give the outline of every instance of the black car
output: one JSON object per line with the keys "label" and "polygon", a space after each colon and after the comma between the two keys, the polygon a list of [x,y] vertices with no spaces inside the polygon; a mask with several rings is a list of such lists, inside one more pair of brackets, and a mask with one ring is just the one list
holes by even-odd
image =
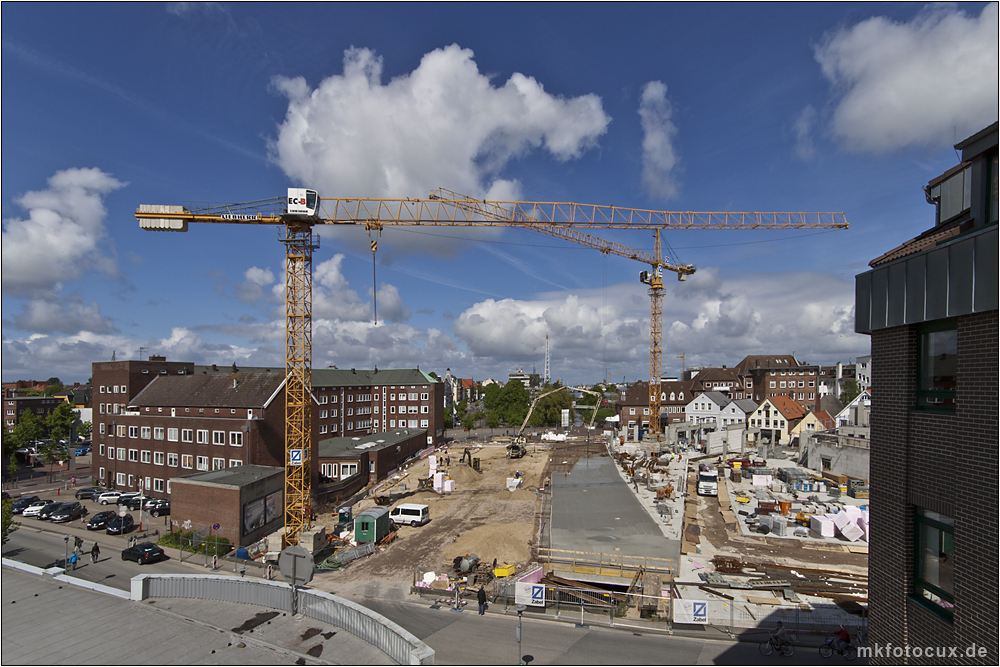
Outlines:
{"label": "black car", "polygon": [[52,514],[64,504],[62,501],[56,501],[44,506],[37,515],[37,518],[41,520],[49,520]]}
{"label": "black car", "polygon": [[63,504],[49,515],[49,520],[54,523],[67,522],[81,517],[85,515],[87,511],[79,501],[61,503]]}
{"label": "black car", "polygon": [[103,511],[97,513],[87,522],[87,530],[94,530],[103,529],[107,527],[108,522],[115,518],[118,515],[113,511]]}
{"label": "black car", "polygon": [[102,487],[84,487],[77,490],[75,496],[78,500],[87,499],[91,499],[107,491],[107,489]]}
{"label": "black car", "polygon": [[155,499],[148,501],[145,508],[153,518],[163,515],[170,515],[170,501],[167,499]]}
{"label": "black car", "polygon": [[126,549],[121,552],[121,556],[122,560],[133,560],[140,565],[158,560],[168,559],[163,549],[154,544],[148,542],[135,545]]}
{"label": "black car", "polygon": [[14,514],[20,514],[29,506],[33,503],[40,500],[39,496],[35,495],[36,496],[25,496],[14,501],[12,510]]}
{"label": "black car", "polygon": [[116,516],[107,522],[106,529],[106,534],[124,534],[132,530],[135,526],[134,520],[131,514],[126,514],[123,516]]}

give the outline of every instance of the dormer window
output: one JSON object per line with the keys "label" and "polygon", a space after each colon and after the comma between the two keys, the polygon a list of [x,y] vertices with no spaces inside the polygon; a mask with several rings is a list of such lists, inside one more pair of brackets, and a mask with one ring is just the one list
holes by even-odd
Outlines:
{"label": "dormer window", "polygon": [[927,201],[936,205],[937,210],[936,223],[940,224],[949,220],[970,208],[971,200],[971,165],[960,165],[946,173],[936,182],[932,181],[926,189]]}

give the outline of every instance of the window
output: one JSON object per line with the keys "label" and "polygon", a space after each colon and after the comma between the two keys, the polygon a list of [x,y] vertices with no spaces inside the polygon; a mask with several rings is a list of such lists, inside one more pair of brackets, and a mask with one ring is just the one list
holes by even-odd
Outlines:
{"label": "window", "polygon": [[126,477],[125,473],[117,473],[116,478],[116,486],[121,487],[126,487]]}
{"label": "window", "polygon": [[123,425],[118,425],[116,429],[116,437],[126,437],[127,427]]}
{"label": "window", "polygon": [[954,609],[954,520],[950,517],[918,507],[915,511],[915,523],[914,528],[915,548],[914,597],[923,605],[950,620]]}
{"label": "window", "polygon": [[99,456],[104,456],[105,454],[105,446],[103,443],[99,444]]}
{"label": "window", "polygon": [[151,427],[146,426],[142,426],[140,430],[140,437],[143,439],[151,439],[152,435],[152,431]]}
{"label": "window", "polygon": [[786,381],[780,381],[780,388],[786,388]]}
{"label": "window", "polygon": [[153,427],[153,440],[164,440],[165,433],[165,429],[162,427]]}
{"label": "window", "polygon": [[394,394],[390,394],[390,400],[396,401],[396,394],[392,393]]}
{"label": "window", "polygon": [[179,464],[179,455],[176,453],[167,453],[167,463],[168,467],[177,467]]}
{"label": "window", "polygon": [[181,429],[181,441],[187,443],[193,442],[193,435],[194,431],[191,429]]}
{"label": "window", "polygon": [[213,431],[213,441],[212,441],[214,445],[226,445],[226,435],[224,431]]}
{"label": "window", "polygon": [[427,428],[428,426],[428,420],[421,420],[420,423],[420,427],[423,428]]}
{"label": "window", "polygon": [[422,393],[421,396],[421,400],[423,400],[425,401],[429,399],[429,394],[427,393]]}
{"label": "window", "polygon": [[347,402],[353,402],[354,400],[354,395],[347,395],[346,400],[347,398]]}
{"label": "window", "polygon": [[957,361],[957,329],[955,319],[942,322],[935,322],[922,325],[920,331],[920,356],[918,362],[918,387],[917,391],[918,407],[955,410],[955,396]]}
{"label": "window", "polygon": [[[832,461],[830,457],[821,457],[822,470],[827,471],[832,470],[831,465],[832,465]],[[812,426],[810,423],[810,427]]]}
{"label": "window", "polygon": [[338,474],[338,464],[325,463],[320,465],[320,469],[321,475],[330,479],[336,478]]}
{"label": "window", "polygon": [[396,421],[394,420],[389,420],[389,428],[395,428],[396,424]]}
{"label": "window", "polygon": [[418,406],[414,405],[410,405],[412,406],[408,406],[408,408],[407,412],[411,414],[417,414],[418,410]]}
{"label": "window", "polygon": [[213,462],[212,469],[215,470],[221,470],[225,469],[225,458],[213,458]]}
{"label": "window", "polygon": [[411,428],[417,428],[418,426],[418,420],[409,420],[408,423],[408,427]]}
{"label": "window", "polygon": [[354,413],[353,408],[347,408],[346,411],[345,415],[348,416],[352,416]]}
{"label": "window", "polygon": [[232,468],[234,467],[243,465],[242,461],[238,459],[230,459],[229,462],[229,467]]}
{"label": "window", "polygon": [[341,478],[345,478],[353,475],[357,473],[358,467],[358,463],[344,463],[340,465],[341,469]]}
{"label": "window", "polygon": [[200,471],[207,471],[209,463],[208,462],[208,457],[204,456],[197,456],[197,469]]}
{"label": "window", "polygon": [[153,488],[154,492],[164,492],[164,479],[154,478],[153,481]]}
{"label": "window", "polygon": [[421,406],[421,411],[420,409],[421,414],[428,414],[429,412],[429,407],[427,406]]}
{"label": "window", "polygon": [[105,477],[105,468],[100,466],[99,471],[99,479],[104,479]]}
{"label": "window", "polygon": [[774,388],[776,388],[776,382],[775,380],[771,380],[769,384],[769,387],[773,389]]}
{"label": "window", "polygon": [[154,465],[165,465],[165,454],[162,452],[153,452],[153,461]]}
{"label": "window", "polygon": [[327,425],[320,425],[319,428],[319,434],[326,434],[327,432]]}
{"label": "window", "polygon": [[209,444],[209,431],[200,429],[197,432],[197,444]]}
{"label": "window", "polygon": [[132,439],[137,439],[139,436],[139,427],[135,426],[128,426],[128,437]]}
{"label": "window", "polygon": [[635,408],[630,408],[629,410],[629,414],[631,415],[635,415]]}
{"label": "window", "polygon": [[322,419],[326,419],[328,414],[328,410],[320,410],[319,413],[319,418]]}
{"label": "window", "polygon": [[354,423],[352,422],[347,422],[346,426],[346,430],[353,430],[354,427]]}
{"label": "window", "polygon": [[114,447],[109,447],[108,450],[108,454],[107,458],[110,460],[115,460],[115,451],[116,451]]}
{"label": "window", "polygon": [[239,447],[243,446],[243,433],[240,431],[229,432],[230,440],[229,442],[230,446]]}
{"label": "window", "polygon": [[396,412],[396,406],[390,406],[390,414],[395,414]]}
{"label": "window", "polygon": [[178,440],[179,430],[176,428],[167,428],[167,440],[171,442],[177,442]]}
{"label": "window", "polygon": [[327,404],[328,402],[328,397],[325,395],[319,397],[319,404]]}
{"label": "window", "polygon": [[101,422],[99,425],[99,434],[101,435],[105,435],[106,427],[105,423]]}
{"label": "window", "polygon": [[409,393],[408,396],[408,400],[414,401],[418,400],[418,393]]}
{"label": "window", "polygon": [[141,463],[150,464],[152,459],[151,452],[148,450],[141,450]]}
{"label": "window", "polygon": [[193,469],[193,455],[181,455],[181,467],[187,469]]}
{"label": "window", "polygon": [[124,448],[117,448],[117,459],[122,461],[126,460],[126,449]]}

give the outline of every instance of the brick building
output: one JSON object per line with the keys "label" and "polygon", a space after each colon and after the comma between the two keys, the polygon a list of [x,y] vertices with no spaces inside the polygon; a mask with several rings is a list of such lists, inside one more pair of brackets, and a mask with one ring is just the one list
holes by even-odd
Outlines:
{"label": "brick building", "polygon": [[4,428],[9,431],[15,429],[25,411],[31,411],[41,422],[58,407],[64,401],[60,398],[39,396],[12,397],[4,399]]}
{"label": "brick building", "polygon": [[[956,145],[963,162],[931,181],[925,189],[928,202],[936,207],[936,226],[870,262],[871,270],[856,277],[856,331],[872,335],[871,507],[869,571],[870,646],[955,647],[957,655],[907,656],[910,664],[998,664],[998,477],[997,473],[998,301],[998,142],[997,123]],[[899,656],[872,656],[872,664],[903,663]]]}
{"label": "brick building", "polygon": [[189,474],[174,479],[171,509],[172,521],[178,524],[188,520],[193,529],[203,529],[217,524],[221,527],[212,533],[229,540],[231,544],[247,546],[280,528],[284,519],[284,468],[243,465],[238,467]]}
{"label": "brick building", "polygon": [[[284,372],[239,372],[222,374],[161,374],[152,374],[152,380],[116,410],[104,410],[101,433],[95,437],[92,466],[97,480],[119,489],[136,490],[140,485],[157,497],[171,494],[171,479],[188,474],[251,465],[284,467]],[[103,383],[104,370],[95,369],[94,377]],[[120,385],[118,396],[125,398],[128,385]],[[115,362],[138,365],[140,378],[143,362]]]}
{"label": "brick building", "polygon": [[802,364],[795,359],[793,355],[747,355],[734,369],[741,380],[745,397],[759,404],[769,397],[786,396],[801,404],[819,409],[818,377],[821,370],[819,366]]}
{"label": "brick building", "polygon": [[321,482],[343,480],[360,473],[368,483],[374,483],[384,478],[422,450],[427,447],[427,432],[421,429],[411,429],[406,428],[362,437],[339,437],[320,440],[318,446],[318,464]]}
{"label": "brick building", "polygon": [[313,394],[318,402],[318,416],[315,429],[320,439],[332,437],[358,437],[376,433],[386,433],[401,428],[427,430],[426,445],[444,444],[444,382],[415,369],[376,370],[354,369],[314,369],[312,373]]}

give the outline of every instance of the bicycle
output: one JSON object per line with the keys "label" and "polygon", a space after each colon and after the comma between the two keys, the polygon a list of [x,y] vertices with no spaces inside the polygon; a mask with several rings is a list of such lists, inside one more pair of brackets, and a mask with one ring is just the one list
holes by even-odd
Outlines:
{"label": "bicycle", "polygon": [[824,658],[828,658],[832,656],[834,652],[841,654],[847,661],[854,661],[857,657],[857,648],[849,644],[842,650],[834,646],[835,637],[829,637],[824,644],[819,647],[819,653]]}
{"label": "bicycle", "polygon": [[780,656],[788,657],[792,656],[794,649],[792,645],[792,640],[790,637],[780,644],[776,644],[776,637],[771,637],[767,640],[760,643],[759,648],[760,652],[766,656],[770,655],[773,651],[777,650]]}

